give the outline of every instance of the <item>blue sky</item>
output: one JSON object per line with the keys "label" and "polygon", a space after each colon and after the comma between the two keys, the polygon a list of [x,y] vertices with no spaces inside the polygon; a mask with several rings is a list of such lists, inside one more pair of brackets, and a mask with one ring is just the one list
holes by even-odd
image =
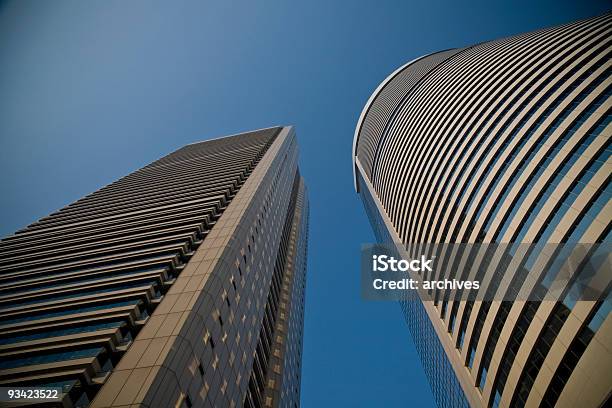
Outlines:
{"label": "blue sky", "polygon": [[310,191],[311,217],[302,386],[302,402],[304,407],[434,406],[431,394],[397,304],[368,302],[359,299],[359,246],[374,239],[352,182],[351,146],[355,123],[372,90],[392,71],[409,60],[437,50],[464,46],[602,13],[609,8],[607,1],[409,1],[223,1],[207,2],[41,1],[0,1],[0,236],[8,234],[189,142],[281,124],[295,125],[301,149],[301,167]]}

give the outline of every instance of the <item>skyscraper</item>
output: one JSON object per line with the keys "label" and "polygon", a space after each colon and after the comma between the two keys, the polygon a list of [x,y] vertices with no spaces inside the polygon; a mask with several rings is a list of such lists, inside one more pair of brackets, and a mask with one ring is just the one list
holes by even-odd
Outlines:
{"label": "skyscraper", "polygon": [[[611,161],[611,45],[612,15],[606,15],[464,48],[438,52],[413,60],[390,75],[373,93],[359,118],[353,148],[355,182],[378,240],[406,245],[420,243],[609,243],[612,216]],[[402,302],[402,307],[438,406],[530,406],[595,407],[606,403],[612,388],[612,325],[609,296],[597,300],[573,302],[567,296],[557,301],[455,301],[435,300]]]}
{"label": "skyscraper", "polygon": [[60,397],[50,402],[51,406],[117,407],[122,406],[162,407],[223,406],[267,407],[299,405],[308,221],[307,191],[297,166],[298,150],[293,127],[276,127],[188,145],[79,200],[0,241],[0,385],[14,387],[54,387],[61,391]]}

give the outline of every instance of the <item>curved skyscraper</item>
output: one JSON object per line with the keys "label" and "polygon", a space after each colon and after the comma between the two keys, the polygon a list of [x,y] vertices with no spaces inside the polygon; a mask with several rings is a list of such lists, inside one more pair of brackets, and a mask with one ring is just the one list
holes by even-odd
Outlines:
{"label": "curved skyscraper", "polygon": [[[390,75],[372,95],[362,113],[356,129],[353,150],[355,184],[379,240],[407,245],[414,243],[609,243],[612,214],[611,107],[612,77],[612,15],[606,15],[464,48],[438,52],[413,60]],[[572,302],[569,297],[554,301],[403,301],[402,307],[439,406],[490,406],[596,407],[606,403],[612,387],[612,321],[609,317],[610,301],[605,295],[596,300]]]}

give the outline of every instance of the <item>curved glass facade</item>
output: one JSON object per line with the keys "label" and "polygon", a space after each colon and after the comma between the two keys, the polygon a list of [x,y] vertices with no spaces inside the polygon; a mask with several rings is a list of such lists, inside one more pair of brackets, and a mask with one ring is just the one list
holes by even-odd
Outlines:
{"label": "curved glass facade", "polygon": [[[612,14],[423,57],[399,70],[372,95],[358,123],[353,157],[358,191],[362,196],[371,222],[381,240],[405,244],[442,243],[609,243],[612,214],[611,161],[612,119],[612,72],[610,40]],[[607,294],[597,301],[574,301],[566,294],[559,302],[449,301],[436,296],[434,301],[421,304],[447,358],[426,371],[433,389],[451,383],[440,371],[450,371],[462,388],[462,394],[472,406],[576,406],[597,406],[605,402],[612,384],[607,374],[612,368],[612,348],[606,340],[612,333]],[[525,255],[511,285],[520,288],[526,272],[549,258],[536,250]],[[420,322],[419,307],[402,305],[408,322]],[[537,281],[545,287],[558,271],[544,268]],[[419,323],[412,336],[429,338],[432,333]],[[461,406],[461,402],[449,401],[436,397],[440,406]],[[375,212],[381,213],[387,222],[376,221]],[[494,286],[486,290],[510,290]]]}

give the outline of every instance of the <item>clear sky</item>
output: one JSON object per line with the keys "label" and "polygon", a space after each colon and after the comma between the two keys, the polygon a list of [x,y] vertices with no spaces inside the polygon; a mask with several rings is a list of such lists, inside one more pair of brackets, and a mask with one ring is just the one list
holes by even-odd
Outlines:
{"label": "clear sky", "polygon": [[358,266],[360,245],[374,239],[352,182],[351,147],[355,123],[372,90],[391,72],[409,60],[433,51],[463,46],[599,14],[611,7],[607,1],[567,0],[458,1],[454,0],[382,1],[339,1],[329,0],[153,2],[129,1],[22,1],[0,2],[0,233],[1,237],[188,143],[253,129],[288,124],[296,126],[301,152],[301,167],[310,191],[311,211],[302,390],[302,402],[304,407],[434,406],[431,394],[397,304],[368,302],[360,300]]}

